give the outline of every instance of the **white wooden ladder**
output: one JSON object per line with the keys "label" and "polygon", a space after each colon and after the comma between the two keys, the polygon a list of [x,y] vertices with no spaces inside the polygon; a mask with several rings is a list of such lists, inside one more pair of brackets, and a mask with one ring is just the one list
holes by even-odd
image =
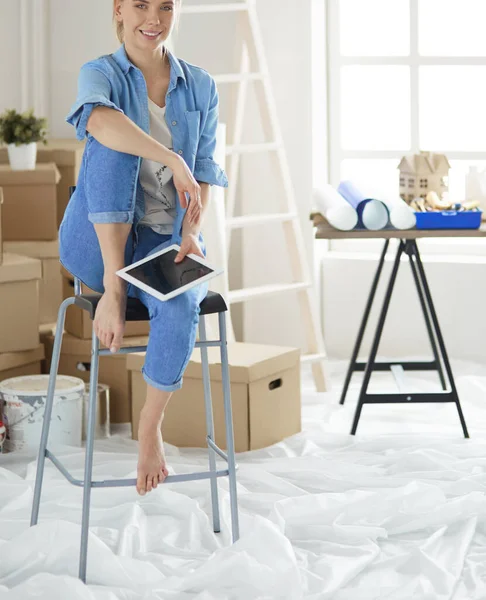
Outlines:
{"label": "white wooden ladder", "polygon": [[[263,41],[256,10],[256,0],[242,0],[238,2],[217,4],[207,3],[182,6],[183,14],[220,13],[238,13],[238,30],[236,38],[239,42],[237,48],[240,65],[238,72],[213,76],[217,84],[236,84],[231,123],[226,123],[230,141],[226,148],[226,169],[230,183],[226,196],[226,235],[228,256],[232,230],[268,223],[282,223],[291,266],[293,283],[278,283],[229,291],[228,298],[230,305],[261,297],[291,292],[298,293],[302,324],[305,329],[309,354],[302,354],[302,362],[311,364],[317,391],[326,391],[325,363],[326,355],[318,316],[317,305],[293,188],[268,70]],[[281,205],[278,213],[234,217],[241,154],[270,152],[276,176],[283,182],[284,194],[279,195]],[[242,144],[243,125],[249,82],[254,84],[266,141],[262,143]],[[234,332],[231,319],[228,319],[228,340],[234,340]]]}

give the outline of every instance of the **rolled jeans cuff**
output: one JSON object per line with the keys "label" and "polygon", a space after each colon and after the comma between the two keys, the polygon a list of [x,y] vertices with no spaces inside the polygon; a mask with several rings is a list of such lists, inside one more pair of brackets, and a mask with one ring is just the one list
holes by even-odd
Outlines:
{"label": "rolled jeans cuff", "polygon": [[161,384],[155,381],[147,375],[144,367],[142,367],[142,374],[145,381],[152,386],[162,391],[171,392],[175,391],[181,388],[183,382],[183,378],[181,377],[178,382],[168,385]]}
{"label": "rolled jeans cuff", "polygon": [[133,211],[106,211],[104,212],[88,212],[88,220],[93,223],[97,223],[101,224],[106,223],[132,223],[133,221],[134,215]]}

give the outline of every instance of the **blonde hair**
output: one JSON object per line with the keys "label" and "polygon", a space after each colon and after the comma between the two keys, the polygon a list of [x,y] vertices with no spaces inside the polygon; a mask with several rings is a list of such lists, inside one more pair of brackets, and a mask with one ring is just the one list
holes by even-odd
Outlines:
{"label": "blonde hair", "polygon": [[[116,7],[118,0],[113,0],[113,22],[115,26],[117,39],[122,44],[124,41],[124,28],[122,22],[117,21],[116,16]],[[174,27],[177,33],[178,27],[180,14],[180,10],[177,10],[176,17]],[[176,9],[180,9],[181,4],[183,0],[175,0]],[[120,1],[123,2],[123,0]]]}

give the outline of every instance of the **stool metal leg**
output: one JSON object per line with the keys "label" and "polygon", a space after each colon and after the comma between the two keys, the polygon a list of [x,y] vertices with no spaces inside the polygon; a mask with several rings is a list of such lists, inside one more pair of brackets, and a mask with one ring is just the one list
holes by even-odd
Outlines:
{"label": "stool metal leg", "polygon": [[89,528],[90,502],[92,483],[92,475],[93,453],[95,425],[97,398],[98,372],[99,356],[99,340],[95,333],[93,325],[92,336],[91,365],[90,372],[90,387],[87,428],[85,456],[84,484],[83,489],[83,500],[79,572],[79,578],[86,584],[87,551]]}
{"label": "stool metal leg", "polygon": [[[202,371],[203,379],[207,434],[208,438],[215,442],[214,424],[212,403],[208,354],[207,346],[200,346],[201,353]],[[221,532],[220,522],[218,488],[217,477],[212,477],[210,481],[211,483],[211,492],[213,523],[213,529],[215,533]],[[216,474],[216,454],[212,447],[208,444],[209,462],[210,471]],[[201,315],[199,323],[200,341],[203,342],[207,341],[205,319],[204,315]]]}
{"label": "stool metal leg", "polygon": [[239,538],[239,523],[237,497],[237,489],[234,446],[233,422],[232,413],[230,383],[226,329],[226,320],[224,311],[218,314],[220,337],[221,362],[224,406],[228,464],[230,500],[232,527],[232,538],[234,544]]}
{"label": "stool metal leg", "polygon": [[46,454],[54,397],[55,385],[58,369],[60,352],[64,327],[66,309],[69,305],[74,303],[74,298],[68,298],[62,302],[59,309],[53,348],[50,370],[48,388],[39,450],[37,462],[36,476],[30,526],[37,525],[45,464]]}

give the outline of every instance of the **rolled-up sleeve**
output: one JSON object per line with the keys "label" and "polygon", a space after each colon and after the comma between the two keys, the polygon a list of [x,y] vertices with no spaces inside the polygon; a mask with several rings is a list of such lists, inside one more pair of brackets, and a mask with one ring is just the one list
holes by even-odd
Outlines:
{"label": "rolled-up sleeve", "polygon": [[66,117],[66,121],[75,127],[76,131],[76,138],[82,141],[86,136],[86,126],[93,109],[97,106],[107,106],[123,113],[123,110],[111,101],[111,85],[109,79],[106,74],[102,72],[98,66],[91,62],[83,65],[81,68],[78,79],[78,91],[76,100],[69,113]]}
{"label": "rolled-up sleeve", "polygon": [[213,78],[211,78],[210,99],[208,112],[200,137],[196,157],[194,173],[194,178],[198,181],[220,186],[223,187],[228,187],[228,180],[224,171],[213,158],[216,145],[216,137],[219,113],[219,97],[216,85]]}

